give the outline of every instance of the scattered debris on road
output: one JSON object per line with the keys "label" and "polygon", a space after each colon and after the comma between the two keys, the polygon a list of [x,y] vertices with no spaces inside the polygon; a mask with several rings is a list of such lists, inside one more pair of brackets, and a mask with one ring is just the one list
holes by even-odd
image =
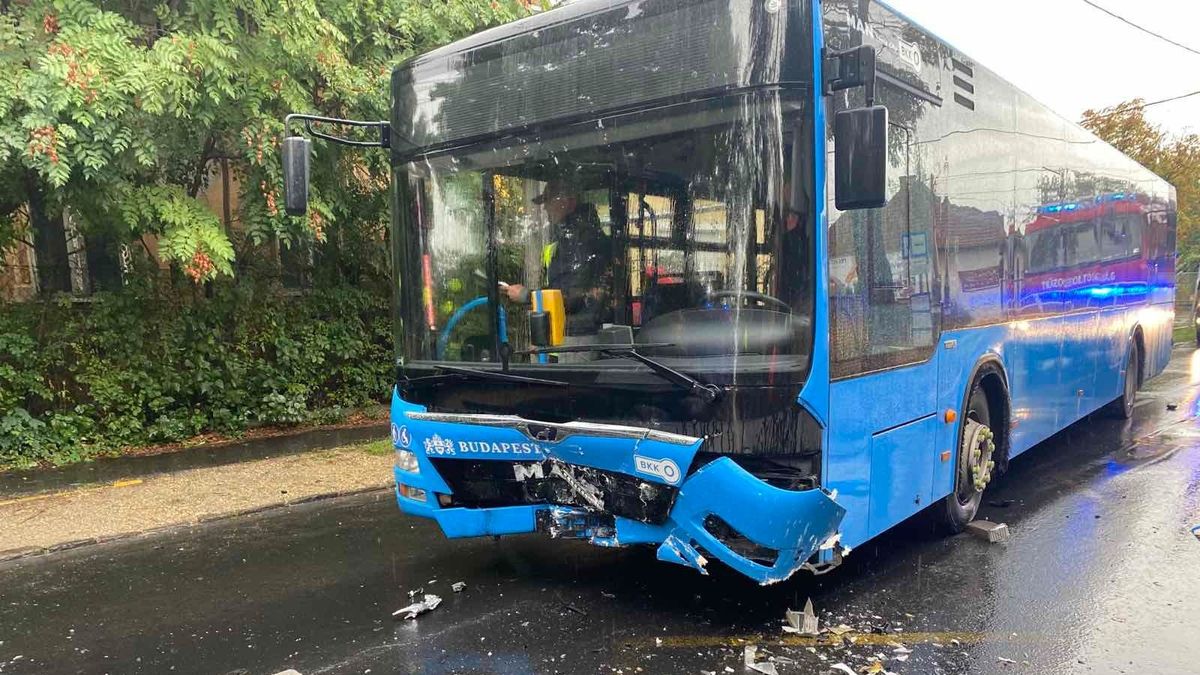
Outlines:
{"label": "scattered debris on road", "polygon": [[274,674],[277,675],[303,675],[299,672],[294,669],[288,669]]}
{"label": "scattered debris on road", "polygon": [[1006,523],[995,523],[984,520],[975,520],[968,524],[966,529],[971,534],[990,543],[1002,543],[1008,541],[1009,537],[1009,531]]}
{"label": "scattered debris on road", "polygon": [[768,675],[778,675],[775,664],[767,660],[761,661],[757,661],[757,651],[758,649],[756,645],[745,645],[743,655],[744,665],[751,670]]}
{"label": "scattered debris on road", "polygon": [[998,662],[1009,665],[1015,665],[1017,662],[1014,660],[1003,657],[998,657]]}
{"label": "scattered debris on road", "polygon": [[1178,404],[1176,403],[1168,403],[1167,402],[1166,407],[1168,411],[1174,411],[1178,409]]}
{"label": "scattered debris on road", "polygon": [[855,671],[844,663],[838,663],[831,665],[831,669],[837,671],[845,673],[848,675],[858,675]]}
{"label": "scattered debris on road", "polygon": [[414,603],[393,612],[393,617],[404,615],[404,619],[414,619],[421,614],[433,610],[440,604],[442,600],[439,596],[431,594],[425,594],[422,601]]}
{"label": "scattered debris on road", "polygon": [[452,592],[458,593],[462,591],[466,586],[465,582],[460,581],[458,582],[454,582],[451,586]]}
{"label": "scattered debris on road", "polygon": [[[875,660],[870,663],[865,672],[869,675],[896,675],[896,674],[886,669],[881,660]],[[877,656],[882,657],[882,654]]]}
{"label": "scattered debris on road", "polygon": [[799,612],[789,609],[785,611],[785,620],[786,624],[783,628],[783,632],[815,637],[819,634],[819,624],[810,598],[806,600],[803,611]]}

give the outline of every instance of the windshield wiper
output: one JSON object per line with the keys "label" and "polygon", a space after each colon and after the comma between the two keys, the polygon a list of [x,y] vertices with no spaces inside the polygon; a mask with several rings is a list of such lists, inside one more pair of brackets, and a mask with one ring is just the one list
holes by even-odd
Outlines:
{"label": "windshield wiper", "polygon": [[436,365],[434,370],[443,371],[449,374],[483,380],[487,380],[564,387],[571,386],[567,382],[520,376],[504,372],[445,365]]}
{"label": "windshield wiper", "polygon": [[722,390],[716,385],[704,383],[685,373],[681,372],[638,352],[636,348],[651,348],[675,346],[671,343],[647,343],[645,344],[598,344],[535,348],[521,353],[532,354],[585,352],[594,352],[636,361],[646,366],[664,379],[684,390],[698,395],[707,403],[712,403],[720,397]]}
{"label": "windshield wiper", "polygon": [[602,352],[611,350],[630,351],[640,348],[654,348],[675,347],[674,343],[664,343],[639,343],[635,344],[627,343],[568,345],[564,345],[548,347],[536,347],[526,350],[513,352],[518,355],[531,355],[561,353]]}

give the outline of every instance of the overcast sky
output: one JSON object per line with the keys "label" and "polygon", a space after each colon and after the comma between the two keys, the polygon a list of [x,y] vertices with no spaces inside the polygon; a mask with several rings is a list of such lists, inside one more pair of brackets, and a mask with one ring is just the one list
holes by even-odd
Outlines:
{"label": "overcast sky", "polygon": [[[1078,120],[1083,110],[1108,106],[1139,96],[1151,101],[1200,90],[1200,55],[1194,54],[1136,30],[1078,0],[885,0],[888,4],[1069,119]],[[1144,27],[1200,51],[1200,0],[1092,0]],[[1172,132],[1200,132],[1200,96],[1147,108],[1147,117]]]}

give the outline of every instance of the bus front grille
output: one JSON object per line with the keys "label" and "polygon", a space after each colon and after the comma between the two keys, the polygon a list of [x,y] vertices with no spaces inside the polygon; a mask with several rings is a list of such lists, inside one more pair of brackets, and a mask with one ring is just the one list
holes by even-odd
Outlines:
{"label": "bus front grille", "polygon": [[439,458],[431,460],[435,468],[452,490],[450,507],[481,508],[538,504],[547,504],[577,507],[610,514],[649,524],[661,524],[666,522],[678,491],[675,487],[639,479],[625,474],[569,464],[553,459],[537,462],[521,462],[494,460],[472,460]]}

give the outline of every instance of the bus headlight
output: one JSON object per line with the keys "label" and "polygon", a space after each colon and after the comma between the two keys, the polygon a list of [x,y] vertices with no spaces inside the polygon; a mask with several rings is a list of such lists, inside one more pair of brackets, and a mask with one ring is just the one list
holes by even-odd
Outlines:
{"label": "bus headlight", "polygon": [[419,467],[415,453],[409,450],[401,449],[396,449],[395,454],[395,467],[406,472],[419,473]]}
{"label": "bus headlight", "polygon": [[413,500],[422,502],[426,501],[426,494],[425,490],[401,484],[399,490],[402,496]]}

